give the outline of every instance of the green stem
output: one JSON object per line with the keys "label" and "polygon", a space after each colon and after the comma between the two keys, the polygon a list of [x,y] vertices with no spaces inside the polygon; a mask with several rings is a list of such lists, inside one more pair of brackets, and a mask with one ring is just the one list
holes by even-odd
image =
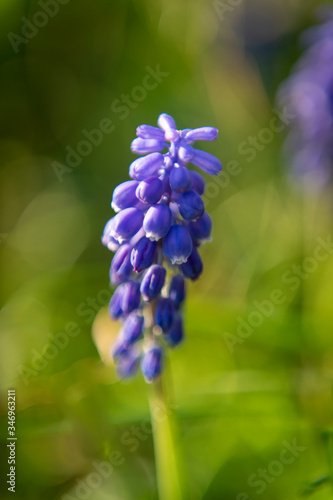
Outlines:
{"label": "green stem", "polygon": [[179,466],[179,460],[174,442],[174,425],[173,414],[168,404],[166,396],[166,388],[164,384],[165,381],[161,377],[149,387],[149,401],[152,424],[158,488],[159,496],[159,500],[182,500],[181,470]]}

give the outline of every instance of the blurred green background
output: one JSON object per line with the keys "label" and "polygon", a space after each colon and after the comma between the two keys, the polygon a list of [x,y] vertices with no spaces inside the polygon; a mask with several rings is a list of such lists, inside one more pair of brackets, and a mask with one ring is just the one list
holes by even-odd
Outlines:
{"label": "blurred green background", "polygon": [[[161,111],[174,115],[179,128],[209,125],[220,128],[219,140],[205,148],[220,158],[226,169],[219,179],[209,180],[205,203],[214,220],[213,242],[203,248],[204,273],[199,282],[190,285],[185,314],[187,342],[168,356],[172,412],[178,423],[177,445],[182,456],[189,500],[293,500],[309,493],[316,500],[332,499],[332,381],[333,377],[332,306],[333,261],[329,250],[322,250],[323,260],[313,263],[314,252],[322,240],[329,240],[332,229],[331,190],[304,193],[289,181],[288,166],[280,157],[286,129],[266,135],[264,131],[276,114],[275,93],[301,52],[298,40],[302,30],[316,22],[314,12],[320,2],[296,0],[211,1],[207,0],[70,0],[46,1],[0,0],[1,43],[0,47],[1,267],[0,357],[1,361],[1,498],[12,498],[7,489],[7,388],[16,388],[17,480],[15,498],[30,500],[88,498],[92,500],[157,500],[153,444],[148,421],[147,387],[140,375],[130,382],[118,382],[111,362],[101,362],[119,327],[108,320],[104,309],[112,293],[107,280],[111,254],[99,243],[104,224],[113,215],[109,204],[114,186],[128,178],[128,167],[133,158],[129,146],[139,123],[155,124]],[[301,450],[288,453],[289,464],[280,462],[285,450],[297,443]],[[251,136],[260,139],[251,155],[246,148]],[[304,277],[295,278],[296,266],[300,264]],[[93,474],[106,461],[105,474]],[[103,134],[90,133],[102,126]]]}

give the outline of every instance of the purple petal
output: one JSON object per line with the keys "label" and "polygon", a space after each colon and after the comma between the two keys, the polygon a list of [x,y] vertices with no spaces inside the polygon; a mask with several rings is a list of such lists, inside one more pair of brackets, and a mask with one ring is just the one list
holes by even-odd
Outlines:
{"label": "purple petal", "polygon": [[144,216],[141,211],[136,208],[126,208],[117,214],[114,218],[114,222],[113,226],[111,230],[111,235],[120,243],[127,240],[131,238],[138,232],[142,225]]}
{"label": "purple petal", "polygon": [[146,179],[147,177],[155,175],[163,164],[164,162],[164,158],[162,154],[158,152],[154,152],[138,159],[131,163],[129,171],[129,175],[133,178],[140,181]]}
{"label": "purple petal", "polygon": [[175,142],[179,140],[180,135],[179,131],[172,129],[168,129],[170,130],[166,130],[165,135],[165,140],[171,142]]}
{"label": "purple petal", "polygon": [[149,267],[153,264],[156,255],[157,243],[154,241],[152,241],[145,236],[143,236],[138,242],[135,246],[131,252],[130,262],[136,272],[140,272]]}
{"label": "purple petal", "polygon": [[187,261],[179,266],[184,276],[192,280],[193,281],[197,279],[201,274],[203,270],[203,264],[200,256],[196,248],[197,247],[193,247],[192,252]]}
{"label": "purple petal", "polygon": [[170,259],[172,264],[180,264],[186,262],[191,253],[193,245],[191,237],[188,231],[184,226],[180,225],[173,225],[170,230],[163,240],[163,250],[166,257]]}
{"label": "purple petal", "polygon": [[123,287],[121,293],[121,308],[124,315],[127,315],[139,307],[140,303],[140,284],[132,280],[120,285]]}
{"label": "purple petal", "polygon": [[[189,132],[193,129],[189,128],[186,128],[188,129],[182,129],[180,132],[180,136],[182,140],[185,140],[185,138],[188,132]],[[184,141],[189,144],[190,144],[190,141]]]}
{"label": "purple petal", "polygon": [[194,149],[194,155],[190,162],[192,163],[200,168],[210,175],[217,175],[222,169],[222,165],[219,159],[209,153],[199,150]]}
{"label": "purple petal", "polygon": [[166,153],[164,156],[164,163],[163,167],[166,172],[170,171],[173,167],[174,166],[174,162],[173,158],[170,157],[169,153]]}
{"label": "purple petal", "polygon": [[193,147],[183,142],[181,146],[179,147],[178,152],[178,157],[183,163],[187,163],[191,161],[194,155],[195,150],[194,149]]}
{"label": "purple petal", "polygon": [[117,375],[120,379],[133,377],[137,372],[139,366],[140,356],[141,358],[140,352],[132,348],[123,353],[117,360],[116,369]]}
{"label": "purple petal", "polygon": [[156,379],[160,376],[162,370],[163,356],[163,350],[159,347],[154,347],[144,353],[141,362],[141,369],[145,380],[149,383]]}
{"label": "purple petal", "polygon": [[127,349],[125,345],[124,344],[122,336],[122,331],[117,337],[113,345],[112,344],[110,355],[111,353],[112,358],[116,360],[118,357],[126,353],[127,351]]}
{"label": "purple petal", "polygon": [[209,241],[211,233],[212,225],[212,221],[209,215],[205,212],[204,214],[195,221],[190,221],[188,224],[188,228],[191,235],[193,241],[195,245],[198,245],[205,241]]}
{"label": "purple petal", "polygon": [[175,130],[177,129],[176,124],[173,118],[169,115],[165,113],[162,113],[158,118],[158,126],[165,131],[167,131],[171,129]]}
{"label": "purple petal", "polygon": [[161,328],[165,333],[169,330],[173,322],[174,316],[174,305],[173,301],[169,298],[165,298],[161,297],[158,301],[155,314],[155,324]]}
{"label": "purple petal", "polygon": [[125,244],[120,247],[117,251],[112,260],[110,270],[110,280],[112,284],[117,285],[127,280],[133,270],[131,262],[131,257],[132,245]]}
{"label": "purple petal", "polygon": [[142,315],[138,314],[138,311],[132,311],[126,319],[123,325],[122,330],[122,336],[124,345],[128,348],[129,347],[138,340],[141,335],[143,331],[144,325],[144,319]]}
{"label": "purple petal", "polygon": [[184,192],[190,189],[192,185],[192,181],[191,176],[189,171],[186,167],[175,164],[175,167],[171,170],[170,177],[170,185],[172,189],[177,192]]}
{"label": "purple petal", "polygon": [[166,273],[166,270],[162,266],[152,265],[147,271],[142,280],[140,290],[144,300],[148,301],[153,299],[157,297],[164,285]]}
{"label": "purple petal", "polygon": [[164,132],[160,128],[148,125],[140,125],[136,130],[137,136],[143,139],[154,139],[158,141],[164,141]]}
{"label": "purple petal", "polygon": [[165,340],[167,344],[171,347],[175,347],[182,341],[184,337],[183,328],[183,322],[181,317],[179,313],[176,313],[174,319],[173,323],[170,329],[164,337]]}
{"label": "purple petal", "polygon": [[181,194],[180,195],[177,201],[178,208],[180,213],[185,220],[194,220],[203,215],[205,206],[203,200],[197,192],[193,190],[190,190],[186,192]]}
{"label": "purple petal", "polygon": [[144,154],[154,152],[158,152],[162,150],[166,147],[167,147],[167,143],[153,139],[147,139],[137,138],[132,141],[131,146],[131,150],[133,153]]}
{"label": "purple petal", "polygon": [[211,141],[216,139],[218,134],[218,130],[216,128],[212,127],[200,127],[202,128],[198,128],[188,131],[183,139],[187,142],[193,142],[199,140]]}
{"label": "purple petal", "polygon": [[164,184],[162,180],[155,176],[152,176],[140,182],[137,188],[136,193],[137,198],[146,204],[152,205],[158,203],[162,196],[164,192]]}
{"label": "purple petal", "polygon": [[108,248],[110,250],[114,252],[119,248],[119,243],[111,235],[111,231],[114,225],[114,217],[112,217],[106,224],[104,228],[102,237],[101,238],[102,244]]}
{"label": "purple petal", "polygon": [[170,299],[174,302],[176,308],[180,308],[179,307],[184,300],[185,298],[185,281],[183,277],[179,274],[178,274],[174,276],[173,277],[171,281],[169,291],[169,295]]}
{"label": "purple petal", "polygon": [[123,314],[122,305],[122,299],[123,289],[124,285],[122,284],[117,287],[112,296],[110,300],[108,308],[109,314],[112,319],[118,319]]}
{"label": "purple petal", "polygon": [[135,205],[138,201],[135,194],[138,185],[138,181],[132,181],[127,181],[122,183],[115,188],[113,194],[112,199],[111,206],[115,212],[119,212],[121,210]]}
{"label": "purple petal", "polygon": [[167,205],[155,205],[150,207],[145,216],[143,224],[143,228],[146,234],[147,238],[156,241],[165,236],[168,232],[171,226],[172,220],[172,215],[170,210]]}
{"label": "purple petal", "polygon": [[197,172],[193,170],[190,170],[190,173],[192,181],[192,189],[198,193],[199,195],[203,194],[205,190],[206,182],[202,175]]}

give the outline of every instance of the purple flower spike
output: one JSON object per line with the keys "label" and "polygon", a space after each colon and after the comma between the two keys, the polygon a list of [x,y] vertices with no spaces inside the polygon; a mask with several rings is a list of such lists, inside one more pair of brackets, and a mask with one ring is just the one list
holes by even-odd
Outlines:
{"label": "purple flower spike", "polygon": [[177,192],[183,192],[187,191],[191,188],[192,184],[192,179],[189,171],[186,167],[182,166],[175,165],[170,174],[170,185],[171,189]]}
{"label": "purple flower spike", "polygon": [[219,159],[209,153],[199,150],[194,150],[195,154],[191,160],[191,164],[192,163],[203,170],[207,173],[211,175],[216,175],[222,171],[222,165]]}
{"label": "purple flower spike", "polygon": [[110,270],[110,280],[113,285],[117,285],[127,280],[133,270],[131,262],[131,258],[132,246],[128,244],[124,244],[117,251],[112,260]]}
{"label": "purple flower spike", "polygon": [[203,265],[200,256],[196,247],[193,247],[192,252],[187,261],[179,266],[184,276],[194,281],[200,276],[203,270]]}
{"label": "purple flower spike", "polygon": [[198,140],[211,141],[216,139],[218,134],[218,130],[216,128],[212,127],[200,127],[202,128],[197,128],[189,131],[186,133],[184,138],[185,142],[193,142]]}
{"label": "purple flower spike", "polygon": [[150,349],[144,353],[141,363],[141,369],[144,377],[147,382],[150,383],[155,380],[160,376],[162,369],[163,353],[160,347],[157,346]]}
{"label": "purple flower spike", "polygon": [[164,131],[157,127],[152,126],[148,125],[140,125],[136,130],[137,135],[139,138],[146,139],[152,139],[163,142],[164,140]]}
{"label": "purple flower spike", "polygon": [[128,348],[138,340],[142,334],[144,326],[144,318],[141,314],[140,316],[137,311],[133,311],[127,318],[124,323],[122,329],[122,337],[124,345]]}
{"label": "purple flower spike", "polygon": [[165,113],[163,113],[159,115],[158,120],[158,126],[165,131],[172,130],[176,130],[176,124],[173,118],[169,115]]}
{"label": "purple flower spike", "polygon": [[170,329],[164,337],[165,340],[167,344],[171,347],[175,347],[180,343],[181,343],[184,337],[183,328],[183,322],[181,316],[177,313],[176,312],[173,323]]}
{"label": "purple flower spike", "polygon": [[121,293],[121,308],[124,315],[127,315],[139,307],[140,303],[140,283],[131,280],[121,285],[123,287]]}
{"label": "purple flower spike", "polygon": [[203,215],[204,211],[204,203],[202,199],[198,193],[194,190],[190,190],[180,195],[177,202],[178,208],[180,213],[185,220],[194,220]]}
{"label": "purple flower spike", "polygon": [[132,237],[138,232],[142,225],[143,221],[143,215],[141,211],[136,208],[126,208],[120,212],[114,217],[114,221],[113,226],[111,230],[111,235],[120,243],[124,242]]}
{"label": "purple flower spike", "polygon": [[172,214],[169,207],[166,205],[153,205],[147,212],[144,219],[143,224],[143,228],[146,234],[147,238],[156,241],[165,236],[168,232],[171,226],[172,220]]}
{"label": "purple flower spike", "polygon": [[194,243],[197,246],[206,241],[210,241],[210,238],[212,226],[212,221],[209,215],[205,212],[202,216],[195,221],[189,221],[188,228]]}
{"label": "purple flower spike", "polygon": [[115,212],[119,212],[121,210],[126,208],[133,207],[138,201],[135,194],[137,187],[139,183],[136,181],[126,181],[121,184],[115,188],[112,199],[111,206]]}
{"label": "purple flower spike", "polygon": [[131,152],[139,154],[143,154],[162,151],[167,145],[166,143],[162,141],[158,141],[154,139],[147,139],[137,138],[132,141],[131,146]]}
{"label": "purple flower spike", "polygon": [[169,296],[170,298],[173,302],[176,308],[178,309],[184,300],[185,298],[185,281],[183,277],[179,274],[178,274],[174,276],[173,277],[170,284],[169,292]]}
{"label": "purple flower spike", "polygon": [[134,269],[138,273],[151,266],[154,262],[155,256],[156,256],[157,244],[156,242],[149,239],[147,237],[143,236],[131,251],[130,262]]}
{"label": "purple flower spike", "polygon": [[162,180],[155,176],[152,176],[140,182],[137,188],[136,193],[137,198],[144,203],[151,205],[158,203],[162,196],[164,192],[164,184]]}
{"label": "purple flower spike", "polygon": [[[216,174],[222,169],[219,160],[210,154],[194,149],[191,145],[198,140],[214,140],[217,136],[217,129],[211,127],[177,130],[176,123],[170,115],[163,113],[158,118],[159,128],[144,124],[137,128],[137,137],[131,144],[132,151],[142,156],[130,164],[130,176],[133,180],[123,183],[113,191],[112,207],[120,212],[106,223],[101,242],[116,252],[111,264],[110,281],[118,286],[109,303],[109,316],[121,320],[122,326],[113,349],[117,373],[121,378],[133,376],[136,372],[140,357],[143,376],[150,383],[160,376],[163,365],[164,352],[162,344],[175,348],[183,339],[182,305],[185,299],[185,278],[195,280],[201,274],[203,267],[198,248],[202,242],[209,239],[212,225],[210,217],[204,211],[204,204],[201,197],[205,188],[205,179],[197,172],[188,169],[186,165],[191,162],[211,174]],[[171,281],[167,276],[167,272],[171,273]],[[165,148],[169,149],[164,153],[160,152]]]}
{"label": "purple flower spike", "polygon": [[144,276],[141,283],[141,293],[145,301],[151,300],[158,296],[162,289],[165,281],[166,271],[163,267],[156,265],[152,265],[148,270]]}
{"label": "purple flower spike", "polygon": [[195,171],[191,170],[190,172],[192,183],[192,189],[198,193],[199,195],[203,195],[204,194],[206,182],[202,175]]}
{"label": "purple flower spike", "polygon": [[163,241],[163,248],[165,256],[170,259],[172,264],[180,264],[186,262],[191,253],[193,245],[190,235],[188,231],[184,226],[180,225],[173,225],[170,230],[166,236]]}
{"label": "purple flower spike", "polygon": [[164,158],[162,154],[158,152],[155,152],[139,158],[131,163],[129,171],[130,175],[133,179],[140,180],[140,181],[145,179],[149,176],[155,175],[163,164]]}
{"label": "purple flower spike", "polygon": [[160,298],[157,305],[155,316],[155,324],[161,328],[165,333],[169,330],[173,322],[174,316],[174,305],[173,301],[169,298]]}

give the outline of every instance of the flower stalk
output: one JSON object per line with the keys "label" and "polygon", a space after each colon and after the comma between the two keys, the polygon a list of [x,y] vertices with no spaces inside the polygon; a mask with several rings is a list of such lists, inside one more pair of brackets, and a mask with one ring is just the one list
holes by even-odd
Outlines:
{"label": "flower stalk", "polygon": [[168,404],[165,371],[161,376],[149,386],[149,402],[153,433],[154,447],[159,500],[181,500],[184,498],[182,494],[183,486],[180,478],[184,476],[181,473],[180,462],[178,454],[178,448],[176,447],[174,438],[175,434],[175,423],[174,414],[171,410]]}

